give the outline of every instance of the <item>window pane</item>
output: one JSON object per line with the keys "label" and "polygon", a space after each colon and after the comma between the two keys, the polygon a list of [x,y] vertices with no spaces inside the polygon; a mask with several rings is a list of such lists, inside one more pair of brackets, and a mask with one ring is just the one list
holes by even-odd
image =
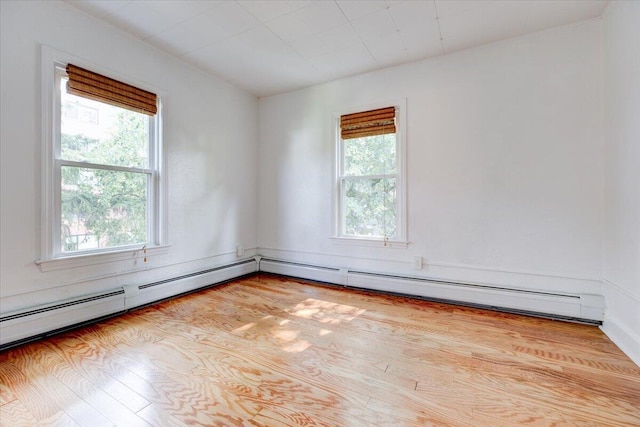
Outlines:
{"label": "window pane", "polygon": [[372,179],[350,179],[346,178],[343,186],[345,205],[345,228],[344,233],[348,235],[363,236],[386,237],[390,239],[396,238],[396,178]]}
{"label": "window pane", "polygon": [[67,78],[61,80],[61,158],[65,160],[90,162],[90,163],[130,167],[147,168],[149,153],[149,116],[96,101],[66,93],[66,86]]}
{"label": "window pane", "polygon": [[62,166],[61,213],[61,252],[67,252],[121,246],[133,244],[143,244],[148,241],[147,230],[147,174]]}
{"label": "window pane", "polygon": [[360,138],[348,139],[344,140],[344,175],[365,175],[394,174],[396,171],[396,134],[380,135]]}

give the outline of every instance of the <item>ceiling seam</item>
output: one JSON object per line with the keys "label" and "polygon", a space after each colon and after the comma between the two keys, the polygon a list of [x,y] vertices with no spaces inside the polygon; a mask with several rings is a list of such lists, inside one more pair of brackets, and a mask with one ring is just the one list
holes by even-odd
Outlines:
{"label": "ceiling seam", "polygon": [[[268,22],[273,21],[276,17],[270,20],[264,21],[254,14],[240,3],[236,0],[239,5],[248,13],[258,20],[261,26],[266,29],[294,52],[298,57],[315,70],[320,71],[320,69],[299,52],[296,48],[278,34],[271,29],[267,24]],[[296,12],[296,10],[292,10],[280,16],[292,14]]]}
{"label": "ceiling seam", "polygon": [[433,0],[434,8],[436,13],[436,17],[435,19],[437,23],[440,40],[442,52],[443,55],[446,55],[446,49],[445,51],[444,41],[441,28],[440,21],[439,13],[438,12],[436,0]]}
{"label": "ceiling seam", "polygon": [[381,65],[371,51],[362,38],[359,32],[357,31],[352,22],[347,16],[342,8],[339,3],[335,0],[334,1],[334,2],[349,24],[357,36],[361,43],[364,47],[377,66],[381,66]]}

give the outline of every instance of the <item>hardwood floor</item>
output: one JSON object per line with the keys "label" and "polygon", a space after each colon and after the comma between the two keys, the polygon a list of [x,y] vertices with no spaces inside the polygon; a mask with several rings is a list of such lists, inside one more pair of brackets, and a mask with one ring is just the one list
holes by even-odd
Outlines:
{"label": "hardwood floor", "polygon": [[596,327],[493,312],[317,285],[302,281],[261,274],[163,303],[48,339],[0,353],[0,425],[5,426],[65,425],[74,426],[181,426],[185,425],[236,426],[640,426],[640,370]]}

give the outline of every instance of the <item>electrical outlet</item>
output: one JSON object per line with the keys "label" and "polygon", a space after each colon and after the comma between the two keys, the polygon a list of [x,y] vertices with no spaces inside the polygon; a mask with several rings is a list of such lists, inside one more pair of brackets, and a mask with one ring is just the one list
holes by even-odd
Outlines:
{"label": "electrical outlet", "polygon": [[244,256],[245,251],[244,246],[240,245],[238,245],[236,249],[236,254],[239,258],[240,257]]}
{"label": "electrical outlet", "polygon": [[414,259],[414,269],[419,270],[421,270],[423,267],[423,258],[420,256],[415,256]]}

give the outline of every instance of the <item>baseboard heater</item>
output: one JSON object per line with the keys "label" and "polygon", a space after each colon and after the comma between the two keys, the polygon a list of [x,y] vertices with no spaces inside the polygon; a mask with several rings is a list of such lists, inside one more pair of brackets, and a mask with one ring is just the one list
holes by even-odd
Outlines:
{"label": "baseboard heater", "polygon": [[260,271],[343,286],[417,298],[434,301],[554,319],[597,325],[602,324],[604,309],[604,299],[601,295],[583,294],[566,294],[495,286],[484,284],[464,283],[437,279],[361,271],[344,268],[321,266],[268,258],[259,258]]}
{"label": "baseboard heater", "polygon": [[8,313],[0,317],[0,350],[38,339],[163,300],[224,283],[228,281],[260,271],[348,287],[429,300],[555,319],[599,325],[603,321],[604,301],[602,296],[586,294],[573,295],[440,280],[436,279],[369,272],[258,257],[142,285],[128,285],[95,294],[85,295],[70,299]]}
{"label": "baseboard heater", "polygon": [[255,273],[257,269],[257,262],[253,258],[168,279],[140,285],[128,285],[99,293],[86,295],[53,303],[5,314],[0,317],[0,350],[12,347],[102,319],[116,315],[162,300],[220,284],[236,278]]}

